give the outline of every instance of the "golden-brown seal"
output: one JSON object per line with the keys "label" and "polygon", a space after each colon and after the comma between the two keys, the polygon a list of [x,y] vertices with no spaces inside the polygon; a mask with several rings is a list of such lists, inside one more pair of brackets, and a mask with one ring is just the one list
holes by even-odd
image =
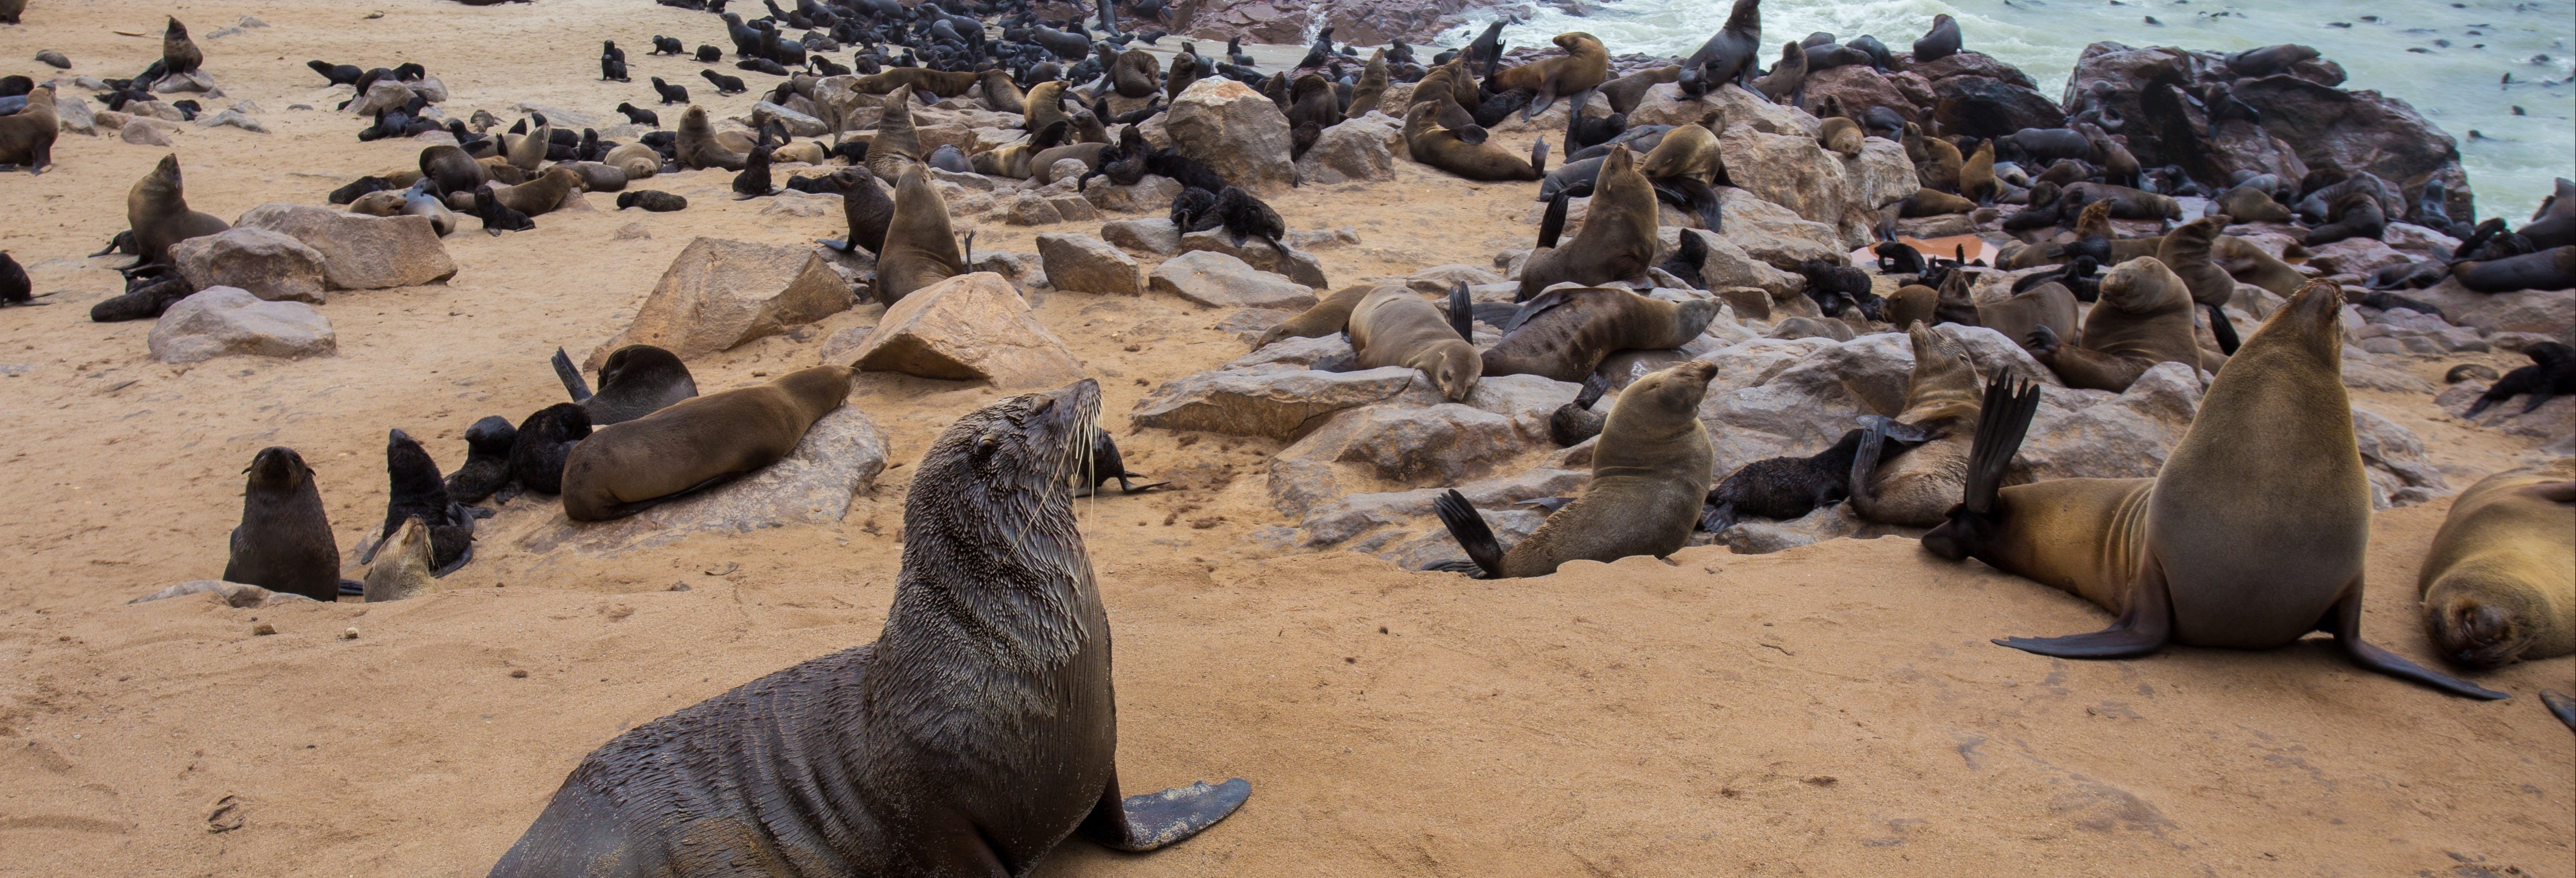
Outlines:
{"label": "golden-brown seal", "polygon": [[1417,162],[1432,166],[1467,179],[1487,182],[1536,180],[1544,178],[1546,147],[1544,138],[1537,140],[1527,160],[1484,138],[1480,129],[1451,129],[1437,124],[1436,119],[1444,107],[1457,107],[1454,102],[1442,99],[1417,101],[1407,111],[1403,134],[1408,156]]}
{"label": "golden-brown seal", "polygon": [[2492,474],[2458,496],[2432,542],[2418,576],[2426,629],[2448,660],[2481,668],[2576,653],[2576,460],[2562,459]]}
{"label": "golden-brown seal", "polygon": [[1546,110],[1557,97],[1585,93],[1608,80],[1609,56],[1605,46],[1595,36],[1581,32],[1569,32],[1556,35],[1551,42],[1568,53],[1562,56],[1544,59],[1498,71],[1492,77],[1500,90],[1524,88],[1535,90],[1536,94],[1524,111],[1524,118]]}
{"label": "golden-brown seal", "polygon": [[1675,303],[1643,296],[1622,288],[1562,288],[1547,292],[1523,306],[1501,339],[1482,354],[1483,375],[1533,374],[1576,384],[1585,381],[1608,355],[1625,350],[1657,350],[1677,348],[1702,334],[1722,306],[1715,298]]}
{"label": "golden-brown seal", "polygon": [[889,306],[913,292],[968,271],[968,260],[953,231],[947,205],[929,180],[926,167],[916,163],[901,174],[893,198],[893,214],[878,252],[876,291],[880,302]]}
{"label": "golden-brown seal", "polygon": [[1966,477],[1968,459],[1981,409],[1980,381],[1966,346],[1923,323],[1912,323],[1907,331],[1914,356],[1904,410],[1895,417],[1897,424],[1916,432],[1921,443],[1883,462],[1878,458],[1884,444],[1866,444],[1857,451],[1850,499],[1854,511],[1867,520],[1913,527],[1930,527],[1942,523],[1948,510],[1958,503]]}
{"label": "golden-brown seal", "polygon": [[701,106],[691,105],[683,113],[676,132],[674,158],[681,167],[693,169],[718,168],[735,171],[742,170],[754,145],[752,139],[735,132],[718,133],[713,130],[707,114]]}
{"label": "golden-brown seal", "polygon": [[1557,243],[1567,205],[1563,194],[1550,204],[1535,249],[1521,270],[1519,300],[1530,300],[1551,285],[1562,282],[1593,286],[1629,278],[1644,272],[1652,260],[1658,240],[1659,208],[1653,188],[1636,169],[1633,154],[1621,143],[1604,155],[1582,226],[1570,242]]}
{"label": "golden-brown seal", "polygon": [[2079,343],[2063,343],[2053,330],[2047,337],[2017,338],[2070,387],[2123,392],[2149,369],[2161,362],[2178,362],[2198,368],[2200,353],[2194,328],[2193,306],[2183,281],[2153,257],[2144,257],[2117,265],[2100,283],[2100,298],[2086,318]]}
{"label": "golden-brown seal", "polygon": [[688,398],[632,420],[602,426],[571,449],[564,466],[561,491],[566,515],[575,521],[603,521],[635,514],[663,501],[721,483],[771,464],[793,451],[814,421],[842,406],[855,373],[849,366],[829,364],[788,373],[767,383]]}
{"label": "golden-brown seal", "polygon": [[222,232],[229,228],[228,223],[211,215],[191,210],[186,202],[182,177],[175,153],[164,157],[152,172],[139,179],[129,191],[127,205],[129,225],[134,235],[139,264],[168,262],[168,247],[182,240]]}
{"label": "golden-brown seal", "polygon": [[1480,378],[1482,365],[1474,345],[1459,335],[1446,316],[1413,291],[1403,285],[1385,285],[1367,292],[1351,309],[1346,327],[1356,354],[1356,367],[1364,369],[1399,366],[1417,369],[1451,402],[1464,401]]}
{"label": "golden-brown seal", "polygon": [[50,84],[35,89],[28,94],[25,106],[17,113],[0,117],[0,165],[24,165],[33,173],[40,173],[52,164],[52,148],[59,134],[60,122],[57,114],[55,90]]}

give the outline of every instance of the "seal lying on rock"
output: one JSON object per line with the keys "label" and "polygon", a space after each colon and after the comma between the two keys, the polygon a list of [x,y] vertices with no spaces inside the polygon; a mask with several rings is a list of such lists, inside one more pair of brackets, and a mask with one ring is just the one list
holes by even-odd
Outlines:
{"label": "seal lying on rock", "polygon": [[689,398],[631,420],[602,426],[570,450],[563,466],[562,491],[565,514],[574,521],[601,521],[632,515],[661,502],[717,485],[770,464],[792,453],[814,421],[839,408],[847,396],[855,370],[842,365],[824,365],[791,372],[768,383]]}
{"label": "seal lying on rock", "polygon": [[1100,397],[1096,382],[1086,379],[1058,391],[1013,397],[968,414],[944,431],[918,464],[906,503],[902,570],[883,632],[876,642],[810,660],[627,731],[584,758],[534,823],[491,871],[491,876],[956,875],[1022,874],[1073,831],[1118,850],[1145,852],[1185,840],[1231,814],[1251,792],[1241,778],[1124,798],[1118,773],[1110,630],[1073,512],[1068,475],[1087,452]]}
{"label": "seal lying on rock", "polygon": [[1583,382],[1609,354],[1624,350],[1677,348],[1699,336],[1715,318],[1723,303],[1713,298],[1676,303],[1651,298],[1618,288],[1559,288],[1531,300],[1516,313],[1502,338],[1482,354],[1483,375],[1533,374],[1564,382]]}

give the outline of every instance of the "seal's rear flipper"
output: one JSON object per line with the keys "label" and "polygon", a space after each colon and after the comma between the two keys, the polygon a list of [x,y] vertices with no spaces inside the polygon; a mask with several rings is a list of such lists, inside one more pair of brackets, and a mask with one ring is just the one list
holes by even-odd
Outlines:
{"label": "seal's rear flipper", "polygon": [[1535,245],[1537,249],[1547,249],[1557,247],[1565,225],[1571,196],[1568,191],[1560,190],[1555,197],[1551,199],[1542,219]]}
{"label": "seal's rear flipper", "polygon": [[1610,380],[1609,376],[1596,370],[1594,374],[1586,378],[1572,404],[1587,410],[1595,406],[1602,397],[1608,393]]}
{"label": "seal's rear flipper", "polygon": [[2141,656],[2156,652],[2171,638],[2172,618],[2170,597],[2161,563],[2150,553],[2133,582],[2126,609],[2110,627],[2094,633],[2051,638],[2010,637],[1993,640],[1996,644],[2048,656],[2078,659],[2111,659]]}
{"label": "seal's rear flipper", "polygon": [[1882,417],[1864,418],[1865,423],[1848,476],[1847,493],[1854,498],[1875,501],[1876,497],[1870,482],[1889,437],[1887,427],[1891,422]]}
{"label": "seal's rear flipper", "polygon": [[1169,481],[1148,483],[1141,485],[1130,485],[1130,477],[1141,477],[1141,475],[1133,473],[1123,473],[1115,477],[1120,482],[1122,494],[1133,494],[1168,485]]}
{"label": "seal's rear flipper", "polygon": [[1566,497],[1544,497],[1521,501],[1517,505],[1536,507],[1551,515],[1560,510],[1565,506],[1572,502],[1574,498]]}
{"label": "seal's rear flipper", "polygon": [[2576,730],[2576,700],[2553,690],[2543,690],[2540,694],[2541,699],[2550,711],[2572,730]]}
{"label": "seal's rear flipper", "polygon": [[1434,498],[1434,511],[1460,546],[1484,573],[1478,578],[1501,578],[1504,554],[1489,526],[1468,500],[1454,488]]}
{"label": "seal's rear flipper", "polygon": [[1542,136],[1534,142],[1530,156],[1529,162],[1535,172],[1543,176],[1546,172],[1547,143]]}
{"label": "seal's rear flipper", "polygon": [[593,396],[580,372],[572,363],[563,349],[558,348],[551,360],[553,367],[571,399],[575,403],[585,402]]}
{"label": "seal's rear flipper", "polygon": [[2429,669],[2363,640],[2359,634],[2362,590],[2356,582],[2318,624],[2317,628],[2331,634],[2356,666],[2459,696],[2481,700],[2509,699],[2511,694],[2494,690]]}
{"label": "seal's rear flipper", "polygon": [[1473,321],[1473,305],[1466,282],[1462,280],[1455,282],[1449,295],[1447,307],[1449,322],[1462,339],[1472,344],[1474,340]]}
{"label": "seal's rear flipper", "polygon": [[2239,338],[2234,327],[2225,315],[2220,305],[2209,304],[2205,306],[2209,312],[2212,332],[2222,352],[2231,356],[2235,354],[2240,344]]}
{"label": "seal's rear flipper", "polygon": [[460,569],[471,561],[473,554],[473,549],[470,542],[451,563],[432,572],[433,578],[441,578]]}
{"label": "seal's rear flipper", "polygon": [[1968,511],[1983,516],[1994,511],[2002,483],[2035,415],[2041,393],[2039,387],[2006,375],[2000,375],[1989,381],[1977,430],[1972,446],[1962,501]]}
{"label": "seal's rear flipper", "polygon": [[1200,782],[1185,787],[1121,798],[1114,771],[1102,798],[1078,829],[1084,836],[1107,847],[1128,852],[1152,851],[1187,839],[1229,816],[1249,798],[1250,785],[1239,777],[1216,784]]}
{"label": "seal's rear flipper", "polygon": [[342,596],[364,596],[364,583],[356,580],[340,579],[338,586],[338,594]]}
{"label": "seal's rear flipper", "polygon": [[1737,520],[1734,502],[1704,505],[1703,512],[1698,521],[1699,530],[1713,533],[1721,533],[1735,524]]}

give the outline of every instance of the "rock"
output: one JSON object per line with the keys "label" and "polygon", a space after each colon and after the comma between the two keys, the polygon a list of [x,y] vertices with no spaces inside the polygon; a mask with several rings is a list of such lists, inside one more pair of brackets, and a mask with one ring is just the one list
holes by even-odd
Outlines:
{"label": "rock", "polygon": [[1185,233],[1180,236],[1179,249],[1184,253],[1202,251],[1221,253],[1238,259],[1255,269],[1285,276],[1292,281],[1318,289],[1330,287],[1319,260],[1311,254],[1286,248],[1284,243],[1275,247],[1266,239],[1248,238],[1238,243],[1231,234],[1221,228]]}
{"label": "rock", "polygon": [[[1788,209],[1807,220],[1832,225],[1840,222],[1851,194],[1838,157],[1824,149],[1811,137],[1794,134],[1767,134],[1745,126],[1731,126],[1720,139],[1720,150],[1732,179],[1749,194]],[[1838,229],[1835,245],[1841,245]]]}
{"label": "rock", "polygon": [[[2298,156],[2294,147],[2255,124],[2241,119],[2232,119],[2210,126],[2209,149],[2213,166],[2232,177],[2236,171],[2276,175],[2285,180],[2303,179],[2310,169]],[[2186,207],[2186,216],[2196,216],[2201,214]]]}
{"label": "rock", "polygon": [[2545,335],[2564,343],[2576,337],[2576,299],[2563,291],[2545,291],[2531,290],[2487,295],[2473,306],[2454,313],[2446,312],[2455,322],[2489,333],[2523,332]]}
{"label": "rock", "polygon": [[1472,287],[1501,283],[1504,279],[1498,274],[1488,269],[1462,264],[1447,264],[1424,269],[1415,272],[1406,278],[1407,286],[1417,292],[1433,295],[1446,295],[1458,283],[1465,283]]}
{"label": "rock", "polygon": [[151,594],[128,601],[129,605],[169,599],[196,594],[211,594],[227,606],[234,608],[259,608],[281,603],[298,601],[311,602],[310,598],[301,595],[272,592],[260,586],[216,580],[197,580],[177,584]]}
{"label": "rock", "polygon": [[1847,237],[1855,227],[1866,237],[1880,221],[1880,211],[1913,196],[1921,187],[1917,173],[1900,143],[1882,138],[1865,138],[1862,152],[1858,155],[1840,160],[1851,191],[1841,225]]}
{"label": "rock", "polygon": [[957,276],[912,293],[886,311],[879,326],[854,356],[862,369],[950,380],[985,380],[1004,388],[1052,388],[1083,377],[1083,368],[1061,341],[1031,314],[1027,304],[1010,282],[995,273],[978,272]]}
{"label": "rock", "polygon": [[390,79],[380,79],[370,84],[366,92],[349,103],[345,112],[358,116],[372,116],[385,110],[403,108],[415,97],[414,91],[402,82]]}
{"label": "rock", "polygon": [[2234,82],[2232,94],[2261,113],[2261,128],[2298,150],[2298,156],[2309,168],[2326,167],[2369,172],[2402,187],[2409,204],[2419,197],[2424,180],[2438,176],[2448,185],[2447,212],[2456,216],[2472,216],[2473,205],[2455,139],[2415,111],[2407,102],[2372,91],[2344,91],[2286,73]]}
{"label": "rock", "polygon": [[722,486],[653,507],[634,516],[598,523],[576,523],[560,516],[518,541],[518,547],[541,554],[566,546],[602,556],[613,556],[630,550],[665,545],[698,533],[738,534],[797,524],[826,524],[842,520],[856,495],[869,489],[885,467],[889,451],[888,437],[858,406],[846,404],[815,421],[790,455]]}
{"label": "rock", "polygon": [[632,344],[654,344],[684,359],[706,355],[838,313],[853,305],[849,285],[811,249],[702,237],[694,238],[673,260],[628,327],[593,351],[584,367],[595,370],[613,350]]}
{"label": "rock", "polygon": [[[1711,432],[1717,452],[1713,476],[1722,477],[1755,460],[1784,455],[1807,456],[1822,450],[1857,425],[1854,418],[1863,414],[1897,415],[1901,410],[1913,363],[1910,343],[1902,333],[1876,333],[1840,343],[1826,338],[1754,339],[1697,356],[1719,367],[1700,409],[1700,417]],[[2051,373],[1995,330],[1944,324],[1934,329],[1964,345],[1982,375],[2010,373],[2051,385],[2042,400],[2058,400],[2064,392]]]}
{"label": "rock", "polygon": [[158,93],[173,93],[188,92],[207,93],[217,90],[211,76],[201,68],[187,73],[166,75],[152,85],[151,91]]}
{"label": "rock", "polygon": [[1235,310],[1211,328],[1232,335],[1245,344],[1253,344],[1270,328],[1295,316],[1298,312],[1268,308],[1241,308]]}
{"label": "rock", "polygon": [[2397,307],[2369,318],[2369,323],[2347,335],[2351,342],[2366,351],[2379,354],[2415,354],[2434,355],[2458,352],[2483,352],[2491,348],[2475,329],[2450,325],[2437,317]]}
{"label": "rock", "polygon": [[612,234],[612,240],[648,240],[652,238],[649,228],[641,221],[627,223]]}
{"label": "rock", "polygon": [[200,117],[196,123],[201,127],[229,126],[255,133],[269,133],[262,123],[238,110],[227,109],[214,114]]}
{"label": "rock", "polygon": [[968,172],[953,172],[935,168],[927,168],[933,182],[944,182],[954,184],[965,190],[980,192],[990,192],[995,190],[997,183],[993,178],[980,174]]}
{"label": "rock", "polygon": [[1133,185],[1122,186],[1113,184],[1105,177],[1097,177],[1084,191],[1084,195],[1097,210],[1118,213],[1165,213],[1173,200],[1184,190],[1180,183],[1166,177],[1148,174]]}
{"label": "rock", "polygon": [[784,126],[790,135],[800,137],[820,137],[831,132],[822,120],[810,115],[764,100],[755,103],[744,120],[751,128],[760,129],[766,122],[774,121]]}
{"label": "rock", "polygon": [[971,268],[975,271],[990,272],[1017,281],[1023,286],[1039,286],[1048,284],[1044,269],[1038,255],[1003,251],[989,251],[978,255]]}
{"label": "rock", "polygon": [[1843,247],[1841,235],[1834,225],[1807,220],[1788,208],[1772,203],[1744,190],[1728,187],[1721,189],[1723,236],[1753,258],[1784,270],[1793,270],[1803,260],[1821,258],[1840,264],[1847,260],[1848,250]]}
{"label": "rock", "polygon": [[1221,77],[1209,77],[1192,84],[1169,108],[1165,125],[1181,154],[1204,164],[1229,183],[1265,197],[1285,192],[1296,176],[1290,157],[1290,131],[1285,117],[1271,100],[1241,83]]}
{"label": "rock", "polygon": [[2351,413],[2358,448],[2369,471],[2374,509],[2413,505],[2450,493],[2445,477],[2426,457],[2423,443],[2416,434],[2382,416],[2356,407]]}
{"label": "rock", "polygon": [[1806,107],[1821,108],[1828,97],[1836,99],[1849,112],[1857,116],[1872,107],[1886,107],[1910,122],[1923,123],[1922,112],[1889,79],[1868,65],[1847,65],[1809,73],[1804,84]]}
{"label": "rock", "polygon": [[325,285],[332,289],[378,289],[434,283],[451,278],[459,268],[446,251],[430,219],[419,216],[372,217],[311,205],[271,203],[252,208],[238,219],[235,226],[266,228],[293,237],[322,254]]}
{"label": "rock", "polygon": [[1050,225],[1066,221],[1053,202],[1036,192],[1023,192],[1011,200],[1005,210],[1004,219],[1005,224],[1019,226]]}
{"label": "rock", "polygon": [[1129,252],[1144,255],[1168,257],[1179,253],[1181,234],[1171,220],[1165,216],[1135,219],[1116,220],[1105,223],[1101,226],[1102,237],[1109,242]]}
{"label": "rock", "polygon": [[832,193],[806,193],[783,189],[767,199],[759,213],[764,216],[776,215],[800,218],[839,217],[843,214],[842,196]]}
{"label": "rock", "polygon": [[2028,85],[1977,75],[1957,75],[1933,80],[1932,86],[1936,101],[1932,115],[1946,132],[1984,138],[2008,135],[2024,128],[2056,128],[2065,125],[2065,113],[2057,104]]}
{"label": "rock", "polygon": [[1777,522],[1747,517],[1712,539],[1715,544],[1727,546],[1734,554],[1768,554],[1836,538],[1858,536],[1878,527],[1858,516],[1847,503],[1835,503],[1815,510],[1798,519]]}
{"label": "rock", "polygon": [[1212,371],[1193,374],[1161,384],[1136,403],[1128,418],[1136,426],[1285,439],[1295,437],[1326,416],[1348,409],[1392,399],[1420,380],[1419,370],[1392,366],[1354,372],[1296,371]]}
{"label": "rock", "polygon": [[[1804,288],[1804,278],[1754,258],[1730,239],[1701,230],[1676,230],[1681,234],[1700,235],[1707,246],[1707,254],[1700,266],[1701,280],[1707,288],[1714,290],[1736,287],[1757,287],[1777,299],[1798,295]],[[1750,316],[1768,319],[1767,314]]]}
{"label": "rock", "polygon": [[[2540,440],[2540,453],[2552,456],[2576,455],[2576,397],[2559,396],[2528,412],[2524,410],[2531,398],[2525,395],[2492,405],[2469,422],[2480,428]],[[2490,382],[2471,380],[2452,385],[2434,398],[2435,406],[2455,415],[2464,411],[2491,387]]]}
{"label": "rock", "polygon": [[324,303],[324,257],[320,252],[287,235],[259,227],[235,227],[219,233],[180,241],[170,247],[170,257],[193,289],[226,286],[241,288],[264,300]]}
{"label": "rock", "polygon": [[1255,270],[1241,259],[1219,252],[1201,250],[1187,253],[1162,263],[1152,271],[1149,283],[1153,291],[1177,295],[1196,304],[1218,307],[1256,307],[1298,311],[1314,306],[1318,301],[1312,289],[1274,274]]}
{"label": "rock", "polygon": [[336,353],[336,341],[329,320],[311,305],[290,301],[266,302],[240,288],[221,286],[204,289],[170,306],[156,322],[147,339],[151,358],[168,364],[191,364],[222,356],[260,356],[292,359]]}
{"label": "rock", "polygon": [[128,114],[116,111],[100,110],[93,114],[94,121],[97,127],[110,130],[121,130],[132,117]]}
{"label": "rock", "polygon": [[1331,372],[1348,371],[1352,367],[1356,354],[1349,341],[1340,335],[1319,338],[1284,338],[1219,367],[1223,370],[1266,372],[1316,370]]}
{"label": "rock", "polygon": [[2409,223],[2389,222],[2381,237],[2382,242],[2394,249],[2412,254],[2430,257],[2436,254],[2446,257],[2458,248],[2461,241],[2439,231]]}
{"label": "rock", "polygon": [[448,100],[449,92],[441,79],[435,76],[428,76],[408,84],[415,94],[431,104],[443,103]]}
{"label": "rock", "polygon": [[1039,234],[1036,240],[1046,275],[1058,290],[1100,293],[1138,294],[1143,291],[1138,265],[1135,260],[1103,240],[1086,235],[1063,233]]}
{"label": "rock", "polygon": [[55,107],[61,131],[90,135],[97,135],[99,123],[97,116],[87,99],[76,95],[57,94]]}
{"label": "rock", "polygon": [[129,101],[126,105],[126,111],[130,116],[142,118],[151,118],[174,123],[185,121],[185,114],[172,104],[155,99],[148,101]]}
{"label": "rock", "polygon": [[[1427,488],[1407,491],[1353,494],[1330,501],[1304,513],[1299,526],[1304,532],[1303,545],[1326,546],[1341,543],[1382,526],[1416,524],[1433,514],[1433,501],[1450,488]],[[1577,495],[1589,481],[1589,472],[1542,467],[1519,473],[1460,484],[1455,489],[1486,514],[1513,510],[1515,504],[1538,498]],[[1429,525],[1437,529],[1436,519]]]}
{"label": "rock", "polygon": [[1849,325],[1837,319],[1803,316],[1792,316],[1780,321],[1766,337],[1776,339],[1791,340],[1807,338],[1822,338],[1840,342],[1851,341],[1856,337]]}
{"label": "rock", "polygon": [[180,129],[166,121],[138,116],[128,120],[120,129],[120,139],[125,143],[166,148],[172,146],[171,135]]}
{"label": "rock", "polygon": [[1394,155],[1387,142],[1388,135],[1395,131],[1393,127],[1364,118],[1346,120],[1323,131],[1316,143],[1295,164],[1305,183],[1332,184],[1359,181],[1381,181],[1394,179]]}
{"label": "rock", "polygon": [[1963,75],[1972,75],[1995,79],[2026,88],[2036,87],[2034,81],[2020,70],[2001,60],[1974,50],[1962,50],[1936,60],[1922,63],[1913,63],[1910,53],[1900,54],[1898,64],[1903,70],[1932,82]]}
{"label": "rock", "polygon": [[1518,433],[1511,418],[1459,403],[1442,403],[1423,407],[1395,404],[1371,405],[1340,412],[1311,433],[1277,454],[1280,459],[1366,465],[1379,478],[1402,481],[1424,479],[1446,483],[1484,475],[1497,463],[1517,455],[1531,444]]}
{"label": "rock", "polygon": [[1820,129],[1821,122],[1793,108],[1773,103],[1730,83],[1699,99],[1682,98],[1677,84],[1665,83],[1650,87],[1635,109],[1628,114],[1628,125],[1678,125],[1699,123],[1710,111],[1723,109],[1729,130],[1741,127],[1768,134],[1802,135],[1812,139]]}
{"label": "rock", "polygon": [[551,126],[562,129],[597,128],[604,121],[600,115],[595,113],[568,110],[560,107],[527,102],[513,104],[511,111],[524,114],[543,114]]}
{"label": "rock", "polygon": [[[2204,391],[2195,369],[2180,363],[2162,363],[2148,370],[2127,390],[2114,396],[2101,392],[2048,388],[2013,471],[2032,479],[2153,477],[2188,428]],[[2052,407],[2049,396],[2074,410]]]}
{"label": "rock", "polygon": [[[1099,215],[1097,210],[1088,199],[1078,194],[1067,193],[1048,196],[1048,200],[1063,222],[1084,222],[1097,220]],[[1069,185],[1076,177],[1060,178],[1059,182]]]}
{"label": "rock", "polygon": [[2364,238],[2349,238],[2334,243],[2308,248],[2311,256],[2308,264],[2327,274],[2352,274],[2366,276],[2382,268],[2414,261],[2381,241]]}

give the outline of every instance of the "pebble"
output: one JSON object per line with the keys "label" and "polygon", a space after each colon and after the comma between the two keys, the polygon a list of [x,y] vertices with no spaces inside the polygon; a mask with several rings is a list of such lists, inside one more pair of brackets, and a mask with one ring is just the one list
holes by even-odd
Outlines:
{"label": "pebble", "polygon": [[340,634],[339,639],[344,640],[353,640],[359,638],[359,629],[355,627],[349,627]]}
{"label": "pebble", "polygon": [[272,623],[262,622],[252,626],[251,631],[251,636],[266,636],[278,633]]}

